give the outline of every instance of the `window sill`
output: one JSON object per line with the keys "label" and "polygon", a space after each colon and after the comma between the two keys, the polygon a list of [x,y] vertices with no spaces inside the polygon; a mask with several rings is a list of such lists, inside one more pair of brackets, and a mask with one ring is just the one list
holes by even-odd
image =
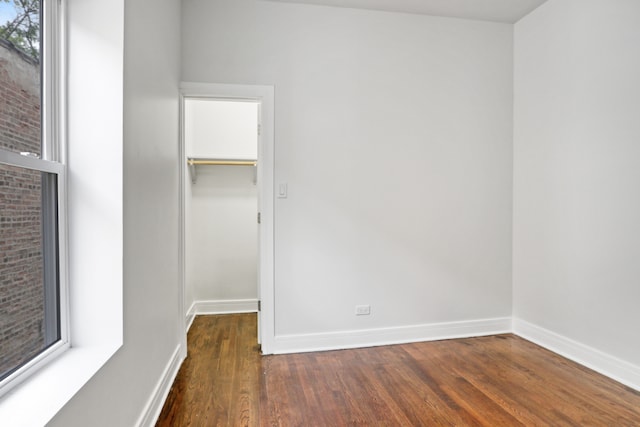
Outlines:
{"label": "window sill", "polygon": [[9,425],[17,427],[46,425],[54,416],[80,389],[115,353],[121,345],[117,344],[98,348],[71,348],[0,399],[0,419],[3,425]]}

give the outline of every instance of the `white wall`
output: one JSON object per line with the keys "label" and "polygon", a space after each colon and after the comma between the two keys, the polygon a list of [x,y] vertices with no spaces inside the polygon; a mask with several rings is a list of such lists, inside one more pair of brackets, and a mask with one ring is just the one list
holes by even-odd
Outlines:
{"label": "white wall", "polygon": [[[248,0],[184,0],[183,5],[183,81],[275,85],[275,181],[289,183],[289,198],[275,201],[275,315],[277,336],[493,318],[511,315],[512,26],[454,19]],[[371,304],[371,316],[354,316],[355,304]]]}
{"label": "white wall", "polygon": [[197,184],[187,183],[191,190],[190,209],[187,219],[190,231],[187,235],[186,272],[186,284],[194,301],[257,299],[257,232],[257,195],[253,167],[237,166],[210,166],[199,168]]}
{"label": "white wall", "polygon": [[186,153],[188,157],[214,158],[221,159],[257,159],[257,139],[258,103],[254,102],[186,98],[185,103],[185,139]]}
{"label": "white wall", "polygon": [[178,1],[168,0],[156,1],[133,0],[125,2],[124,186],[124,345],[111,359],[78,393],[48,425],[69,427],[80,426],[134,426],[149,401],[159,380],[183,338],[184,330],[182,312],[179,306],[178,255],[178,177],[177,164],[178,134],[179,28],[180,10]]}
{"label": "white wall", "polygon": [[640,299],[640,190],[640,84],[640,3],[635,0],[551,0],[515,25],[515,113],[514,252],[514,317],[634,365],[640,386],[640,342],[637,338],[640,313],[637,306]]}

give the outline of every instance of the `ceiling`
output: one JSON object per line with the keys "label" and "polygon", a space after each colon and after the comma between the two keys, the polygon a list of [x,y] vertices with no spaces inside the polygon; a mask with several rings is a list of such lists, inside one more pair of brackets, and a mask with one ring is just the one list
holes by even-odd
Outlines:
{"label": "ceiling", "polygon": [[514,23],[527,14],[545,2],[547,0],[271,0],[292,3],[301,3],[352,8],[366,9],[450,17],[508,23]]}

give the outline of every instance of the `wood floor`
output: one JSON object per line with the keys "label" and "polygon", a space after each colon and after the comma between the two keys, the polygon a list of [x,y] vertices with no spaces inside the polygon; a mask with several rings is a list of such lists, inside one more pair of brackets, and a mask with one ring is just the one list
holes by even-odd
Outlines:
{"label": "wood floor", "polygon": [[505,335],[338,351],[262,357],[256,344],[256,316],[252,314],[197,316],[188,336],[188,357],[181,368],[156,426],[441,426],[640,426],[640,393],[635,391],[513,335]]}

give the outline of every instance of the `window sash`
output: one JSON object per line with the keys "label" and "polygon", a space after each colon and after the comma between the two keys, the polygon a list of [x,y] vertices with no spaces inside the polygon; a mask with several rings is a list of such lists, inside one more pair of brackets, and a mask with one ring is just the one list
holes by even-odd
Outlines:
{"label": "window sash", "polygon": [[0,163],[6,164],[6,165],[19,167],[44,172],[53,173],[59,175],[63,175],[65,170],[64,164],[58,162],[40,159],[41,158],[16,153],[0,148]]}
{"label": "window sash", "polygon": [[[57,227],[57,243],[47,232],[43,232],[43,255],[46,259],[44,251],[48,251],[49,259],[52,254],[57,258],[52,266],[51,259],[45,262],[44,281],[52,280],[47,274],[57,274],[57,287],[45,286],[46,292],[56,291],[58,295],[46,295],[46,298],[53,296],[58,308],[58,319],[45,319],[45,322],[59,321],[59,339],[0,382],[0,397],[9,391],[70,347],[69,325],[67,227],[67,184],[64,124],[66,107],[64,96],[64,35],[62,30],[64,25],[61,0],[43,0],[41,18],[41,59],[42,63],[41,76],[41,139],[42,143],[41,157],[16,153],[0,147],[0,163],[11,166],[49,173],[56,176],[57,188],[42,197],[43,226],[46,222]],[[57,211],[57,216],[51,215]],[[43,182],[43,189],[47,185]]]}
{"label": "window sash", "polygon": [[[42,196],[43,227],[47,221],[49,225],[48,230],[43,230],[43,257],[45,261],[45,271],[43,271],[45,283],[45,304],[52,303],[58,305],[57,317],[46,317],[50,310],[45,310],[45,322],[59,322],[58,329],[59,339],[5,378],[0,382],[0,396],[4,394],[27,378],[33,373],[56,357],[70,346],[68,310],[68,293],[66,259],[67,259],[66,220],[66,169],[63,164],[11,152],[0,148],[0,163],[10,166],[48,173],[56,176],[57,188],[52,189]],[[52,286],[46,281],[57,280],[57,286]],[[57,225],[57,236],[51,232]],[[47,185],[43,179],[42,185],[44,190]],[[53,273],[58,277],[50,277]],[[45,337],[45,342],[50,340]]]}

